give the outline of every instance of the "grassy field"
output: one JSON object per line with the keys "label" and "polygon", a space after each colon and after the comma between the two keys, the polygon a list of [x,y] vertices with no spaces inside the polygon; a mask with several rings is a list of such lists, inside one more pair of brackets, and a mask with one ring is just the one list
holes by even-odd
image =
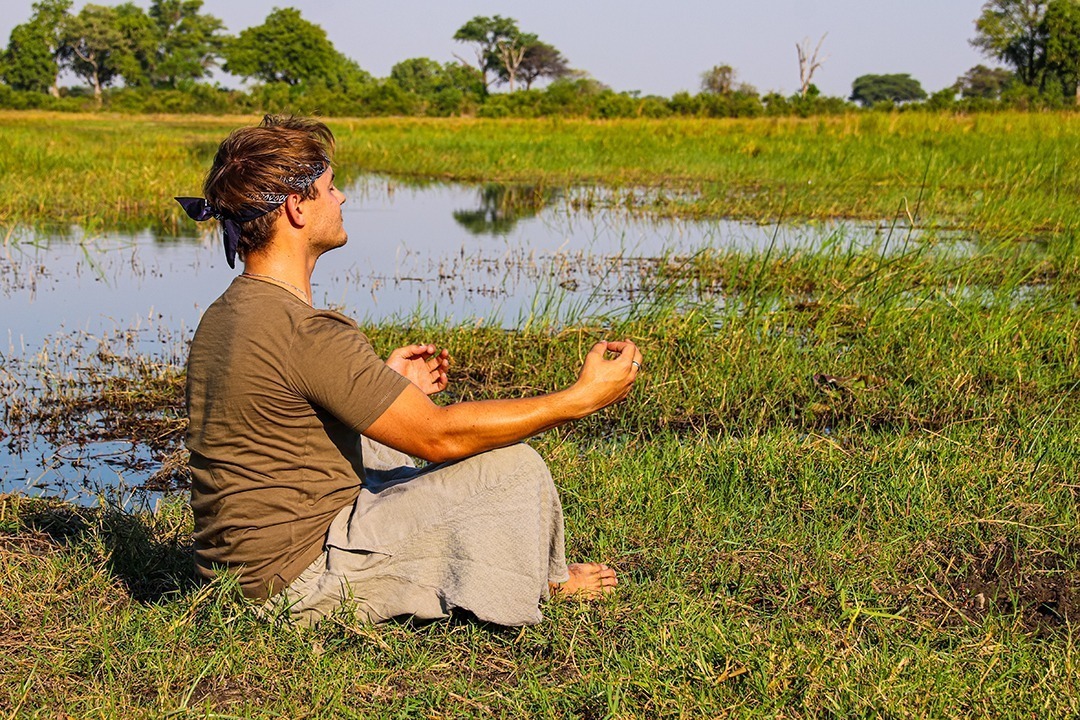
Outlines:
{"label": "grassy field", "polygon": [[[668,214],[738,217],[762,220],[845,217],[877,220],[898,217],[924,224],[966,228],[997,238],[1059,232],[1077,227],[1076,197],[1080,194],[1080,115],[1007,113],[961,117],[938,114],[861,114],[831,118],[799,119],[618,121],[548,120],[518,121],[380,119],[330,122],[341,143],[337,161],[345,179],[363,172],[381,172],[423,178],[506,181],[562,187],[569,185],[623,189],[596,202],[613,201]],[[171,196],[199,193],[202,176],[224,131],[258,119],[54,115],[0,112],[5,151],[0,159],[0,226],[15,223],[139,223],[172,226],[181,218]]]}
{"label": "grassy field", "polygon": [[[465,621],[359,627],[343,616],[307,634],[261,624],[226,583],[197,589],[190,581],[189,514],[181,499],[148,515],[86,509],[10,496],[0,500],[0,706],[15,716],[321,717],[486,716],[531,717],[1074,717],[1080,710],[1080,671],[1074,632],[1080,606],[1080,524],[1077,516],[1080,428],[1080,253],[1062,241],[1057,252],[1002,244],[959,259],[926,249],[890,257],[837,250],[770,257],[715,253],[661,262],[650,275],[649,297],[626,319],[564,326],[539,319],[518,333],[483,327],[368,328],[383,352],[421,333],[454,350],[458,363],[451,398],[514,396],[564,385],[595,336],[630,336],[644,346],[647,372],[627,403],[535,440],[562,487],[572,556],[607,559],[622,573],[619,593],[599,604],[554,603],[541,626],[510,631]],[[104,412],[103,427],[178,441],[183,372],[176,364],[88,353],[73,384],[54,376],[53,393],[22,418],[74,439],[88,409]],[[723,289],[723,310],[697,305],[691,298]]]}
{"label": "grassy field", "polygon": [[[401,172],[417,177],[478,178],[660,190],[641,211],[748,215],[897,217],[897,208],[922,196],[922,217],[1000,237],[955,253],[929,241],[901,252],[842,248],[742,254],[717,248],[691,256],[658,258],[640,273],[639,302],[618,318],[533,317],[514,332],[486,326],[366,327],[380,352],[423,337],[453,350],[456,365],[446,400],[517,396],[567,385],[594,338],[631,337],[643,347],[646,371],[627,402],[534,439],[562,489],[571,557],[608,560],[622,574],[618,593],[599,603],[552,602],[541,625],[513,631],[467,621],[361,627],[342,615],[307,633],[262,624],[227,582],[197,588],[190,576],[190,517],[182,493],[153,512],[132,513],[0,495],[0,714],[12,717],[911,717],[1071,718],[1080,714],[1080,516],[1080,243],[1075,232],[1079,117],[1053,115],[974,117],[864,115],[839,119],[712,122],[338,121],[342,170]],[[0,221],[169,221],[168,195],[197,191],[199,174],[223,131],[243,121],[0,115],[5,142],[16,151],[0,157]],[[38,433],[67,442],[110,436],[151,438],[155,452],[176,461],[183,430],[183,370],[177,358],[130,357],[90,344],[65,358],[42,354],[30,369],[49,391],[25,405],[5,401],[3,433]],[[1014,242],[1035,233],[1046,242]]]}

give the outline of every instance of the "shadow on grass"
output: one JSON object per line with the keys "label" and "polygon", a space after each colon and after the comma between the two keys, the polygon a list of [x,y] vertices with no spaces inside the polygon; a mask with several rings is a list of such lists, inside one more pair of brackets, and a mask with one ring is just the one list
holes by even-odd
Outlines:
{"label": "shadow on grass", "polygon": [[197,584],[194,577],[190,531],[182,524],[171,524],[166,520],[124,512],[113,508],[87,509],[50,501],[22,500],[18,505],[14,530],[16,534],[31,534],[61,548],[85,548],[104,557],[106,570],[118,580],[136,601],[151,604],[191,591]]}

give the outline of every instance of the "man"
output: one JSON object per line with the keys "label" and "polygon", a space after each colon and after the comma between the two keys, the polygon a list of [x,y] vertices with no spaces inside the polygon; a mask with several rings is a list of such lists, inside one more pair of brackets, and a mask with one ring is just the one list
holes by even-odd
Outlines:
{"label": "man", "polygon": [[[320,255],[347,242],[340,209],[346,198],[334,184],[333,137],[326,125],[307,119],[266,117],[259,127],[237,129],[221,144],[204,185],[205,199],[177,198],[195,220],[216,218],[222,223],[227,261],[240,257],[245,269],[206,311],[193,338],[188,365],[187,393],[197,573],[207,580],[225,571],[237,574],[244,594],[308,624],[346,604],[360,620],[374,622],[400,615],[437,619],[460,607],[484,620],[512,626],[540,621],[539,602],[552,593],[604,594],[616,586],[615,571],[599,563],[565,564],[560,500],[543,460],[521,440],[619,401],[629,393],[641,365],[641,354],[631,342],[599,342],[589,351],[576,383],[562,391],[530,398],[437,405],[428,397],[446,388],[451,356],[429,344],[396,349],[383,363],[350,318],[312,307],[311,276]],[[409,455],[432,463],[418,470]]]}

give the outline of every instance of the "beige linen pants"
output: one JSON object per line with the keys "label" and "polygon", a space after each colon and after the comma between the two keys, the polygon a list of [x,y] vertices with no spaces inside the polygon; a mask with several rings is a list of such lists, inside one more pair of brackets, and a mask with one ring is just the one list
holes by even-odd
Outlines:
{"label": "beige linen pants", "polygon": [[562,582],[570,578],[565,558],[563,513],[559,497],[545,463],[533,449],[522,443],[458,461],[416,468],[408,456],[364,438],[361,442],[367,479],[356,502],[340,511],[328,531],[324,552],[285,591],[267,601],[262,611],[307,626],[345,606],[359,621],[374,623],[400,616],[428,619],[445,618],[454,607],[468,610],[481,620],[512,626],[538,623],[542,618],[538,603],[548,595],[548,582]]}

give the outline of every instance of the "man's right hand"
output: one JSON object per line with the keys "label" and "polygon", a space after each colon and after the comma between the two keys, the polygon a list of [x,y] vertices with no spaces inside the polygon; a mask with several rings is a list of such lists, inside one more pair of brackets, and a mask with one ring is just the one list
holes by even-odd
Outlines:
{"label": "man's right hand", "polygon": [[[592,347],[586,357],[578,379],[570,391],[583,397],[585,415],[620,401],[628,395],[639,373],[643,359],[642,354],[635,344],[628,341],[598,342]],[[608,353],[615,354],[614,358],[606,358]]]}

